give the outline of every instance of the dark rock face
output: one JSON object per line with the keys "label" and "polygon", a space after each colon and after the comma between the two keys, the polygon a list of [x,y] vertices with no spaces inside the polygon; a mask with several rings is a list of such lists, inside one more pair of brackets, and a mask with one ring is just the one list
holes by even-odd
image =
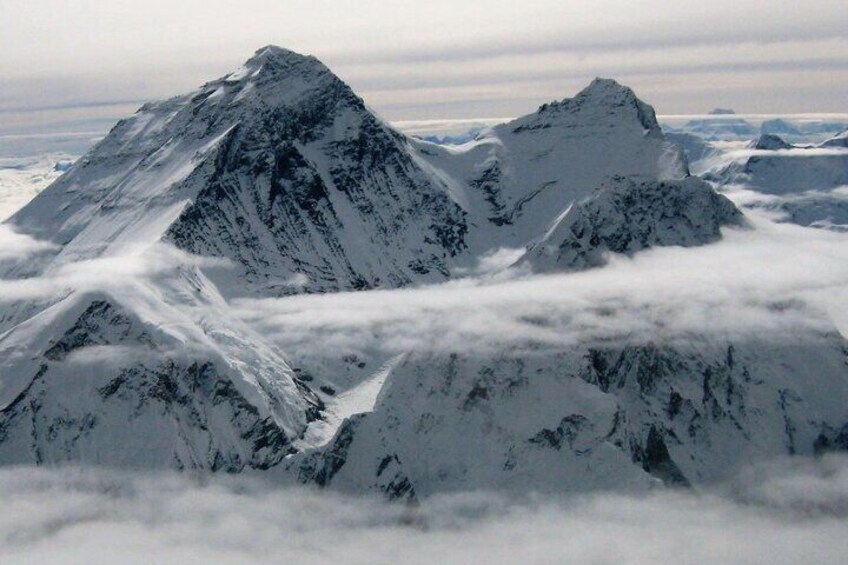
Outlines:
{"label": "dark rock face", "polygon": [[[252,110],[249,123],[242,122],[228,134],[198,196],[169,229],[166,238],[182,248],[198,254],[225,257],[242,266],[245,278],[266,292],[318,291],[404,285],[425,274],[435,281],[447,276],[450,258],[463,250],[465,227],[462,210],[420,172],[404,150],[404,138],[380,123],[346,85],[320,66],[320,80],[300,77],[295,69],[271,59],[263,65],[255,89],[264,95]],[[294,103],[284,100],[275,103],[273,95],[285,86],[309,89]],[[297,273],[305,277],[302,284],[286,288],[286,276]],[[320,63],[304,61],[308,76]]]}
{"label": "dark rock face", "polygon": [[688,482],[670,456],[668,449],[660,432],[652,426],[649,432],[644,448],[638,449],[634,452],[634,460],[640,462],[644,470],[654,476],[661,479],[666,485],[690,487]]}
{"label": "dark rock face", "polygon": [[[344,466],[347,461],[348,450],[353,440],[355,431],[364,415],[356,415],[343,423],[336,434],[324,457],[320,458],[314,457],[302,465],[299,470],[299,480],[304,483],[313,483],[322,487],[328,486],[338,471]],[[384,470],[385,465],[381,465],[378,469],[378,476]]]}
{"label": "dark rock face", "polygon": [[716,241],[721,238],[720,228],[724,226],[743,226],[745,221],[740,211],[726,198],[718,194],[707,183],[695,178],[689,178],[682,181],[667,181],[638,182],[617,176],[588,199],[574,204],[561,217],[541,241],[531,246],[519,263],[531,265],[534,270],[542,272],[576,270],[603,265],[606,253],[632,254],[638,251],[658,246],[699,246]]}
{"label": "dark rock face", "polygon": [[[357,415],[346,422],[327,446],[290,458],[286,465],[304,481],[355,491],[371,490],[392,496],[413,490],[418,496],[491,484],[505,491],[645,487],[653,481],[684,487],[722,479],[750,457],[804,454],[844,448],[845,427],[826,422],[844,422],[846,386],[834,391],[833,401],[813,408],[803,401],[824,382],[845,373],[845,341],[834,334],[810,343],[779,344],[755,339],[735,343],[707,338],[671,344],[607,345],[550,350],[507,351],[491,355],[461,354],[414,354],[393,371],[373,412]],[[812,371],[801,357],[810,350],[816,350],[820,364]]]}

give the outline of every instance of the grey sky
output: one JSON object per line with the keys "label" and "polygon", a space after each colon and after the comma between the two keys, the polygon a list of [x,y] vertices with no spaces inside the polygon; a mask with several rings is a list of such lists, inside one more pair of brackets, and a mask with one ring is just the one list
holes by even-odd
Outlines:
{"label": "grey sky", "polygon": [[[514,1],[484,0],[411,2],[366,0],[251,0],[238,2],[185,0],[110,1],[0,0],[0,119],[6,132],[26,129],[36,115],[42,129],[50,129],[50,108],[85,104],[81,120],[92,115],[107,120],[142,101],[182,93],[235,68],[259,46],[274,43],[321,58],[385,117],[394,120],[513,116],[530,111],[542,102],[571,95],[596,75],[611,76],[631,86],[662,113],[702,112],[719,105],[745,112],[845,112],[848,106],[848,7],[845,0],[788,1],[700,0],[582,1],[564,0]],[[91,103],[125,103],[108,110],[91,108]]]}

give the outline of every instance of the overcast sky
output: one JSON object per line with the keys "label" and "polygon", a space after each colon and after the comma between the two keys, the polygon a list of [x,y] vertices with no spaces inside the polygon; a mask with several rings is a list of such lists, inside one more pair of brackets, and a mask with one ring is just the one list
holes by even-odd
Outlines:
{"label": "overcast sky", "polygon": [[611,76],[631,86],[661,113],[700,113],[721,105],[743,112],[843,112],[848,110],[848,7],[845,0],[773,1],[738,0],[688,1],[465,0],[408,2],[379,0],[202,0],[0,0],[0,118],[24,110],[123,102],[119,110],[105,111],[106,120],[141,101],[183,93],[236,67],[257,48],[270,42],[319,57],[389,120],[514,116],[531,111],[541,102],[571,96],[595,76]]}

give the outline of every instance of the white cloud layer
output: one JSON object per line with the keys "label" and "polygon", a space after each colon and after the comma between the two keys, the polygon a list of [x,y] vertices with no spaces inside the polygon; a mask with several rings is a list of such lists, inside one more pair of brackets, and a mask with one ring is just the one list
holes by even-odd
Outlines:
{"label": "white cloud layer", "polygon": [[[848,234],[775,223],[752,215],[753,229],[725,229],[723,241],[698,248],[657,248],[630,257],[613,256],[606,267],[583,272],[538,276],[521,271],[492,272],[515,260],[516,250],[499,250],[484,257],[472,275],[443,284],[402,289],[292,296],[267,299],[231,299],[232,312],[294,358],[370,351],[391,356],[413,350],[486,350],[530,345],[560,347],[581,343],[616,340],[631,342],[687,340],[708,334],[720,339],[773,332],[772,339],[794,339],[813,330],[848,330]],[[60,265],[35,278],[0,280],[0,305],[26,300],[48,299],[74,291],[127,290],[123,295],[156,291],[156,286],[181,267],[227,266],[219,260],[195,257],[163,244],[128,250],[126,254]],[[17,234],[6,227],[0,227],[0,260],[23,260],[50,249],[50,245]],[[303,282],[294,274],[291,285]]]}
{"label": "white cloud layer", "polygon": [[578,273],[528,277],[520,273],[460,280],[440,285],[407,289],[287,297],[278,299],[237,299],[233,304],[241,317],[293,356],[340,351],[381,350],[389,355],[414,349],[459,350],[537,344],[559,346],[595,340],[654,341],[688,339],[694,335],[734,336],[774,332],[773,339],[795,339],[809,329],[831,330],[834,321],[844,333],[848,323],[848,235],[777,224],[753,216],[754,230],[725,230],[722,242],[694,249],[662,248],[638,254],[632,259],[615,256],[607,267]]}
{"label": "white cloud layer", "polygon": [[486,493],[463,493],[424,500],[419,507],[386,504],[373,499],[276,486],[258,478],[134,473],[72,468],[7,468],[0,471],[0,497],[5,503],[0,520],[0,560],[5,563],[239,563],[289,562],[294,563],[582,563],[781,564],[841,562],[848,551],[848,459],[829,455],[819,461],[778,461],[749,470],[730,484],[702,493],[657,490],[644,496],[604,495],[509,500]]}
{"label": "white cloud layer", "polygon": [[[12,259],[24,259],[29,256],[36,253],[55,248],[52,244],[34,239],[28,235],[20,234],[15,231],[8,225],[4,224],[0,224],[0,262]],[[7,213],[6,209],[0,207],[0,214]]]}

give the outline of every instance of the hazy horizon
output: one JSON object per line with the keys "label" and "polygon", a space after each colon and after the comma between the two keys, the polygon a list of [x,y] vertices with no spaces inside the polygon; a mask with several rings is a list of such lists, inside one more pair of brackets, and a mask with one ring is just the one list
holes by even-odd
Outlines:
{"label": "hazy horizon", "polygon": [[351,86],[380,114],[390,121],[522,115],[541,102],[570,96],[596,76],[609,76],[632,87],[663,114],[703,113],[714,107],[732,107],[743,113],[845,112],[848,95],[848,13],[843,2],[826,0],[800,5],[764,6],[760,2],[677,3],[670,5],[653,0],[629,3],[531,2],[518,7],[508,2],[429,2],[426,6],[388,5],[384,2],[273,2],[258,0],[240,3],[150,0],[141,11],[133,2],[122,0],[104,5],[70,5],[50,0],[25,4],[4,3],[8,16],[0,22],[0,112],[8,122],[11,115],[37,111],[96,109],[117,104],[131,105],[184,93],[235,68],[261,46],[271,43],[318,57]]}

